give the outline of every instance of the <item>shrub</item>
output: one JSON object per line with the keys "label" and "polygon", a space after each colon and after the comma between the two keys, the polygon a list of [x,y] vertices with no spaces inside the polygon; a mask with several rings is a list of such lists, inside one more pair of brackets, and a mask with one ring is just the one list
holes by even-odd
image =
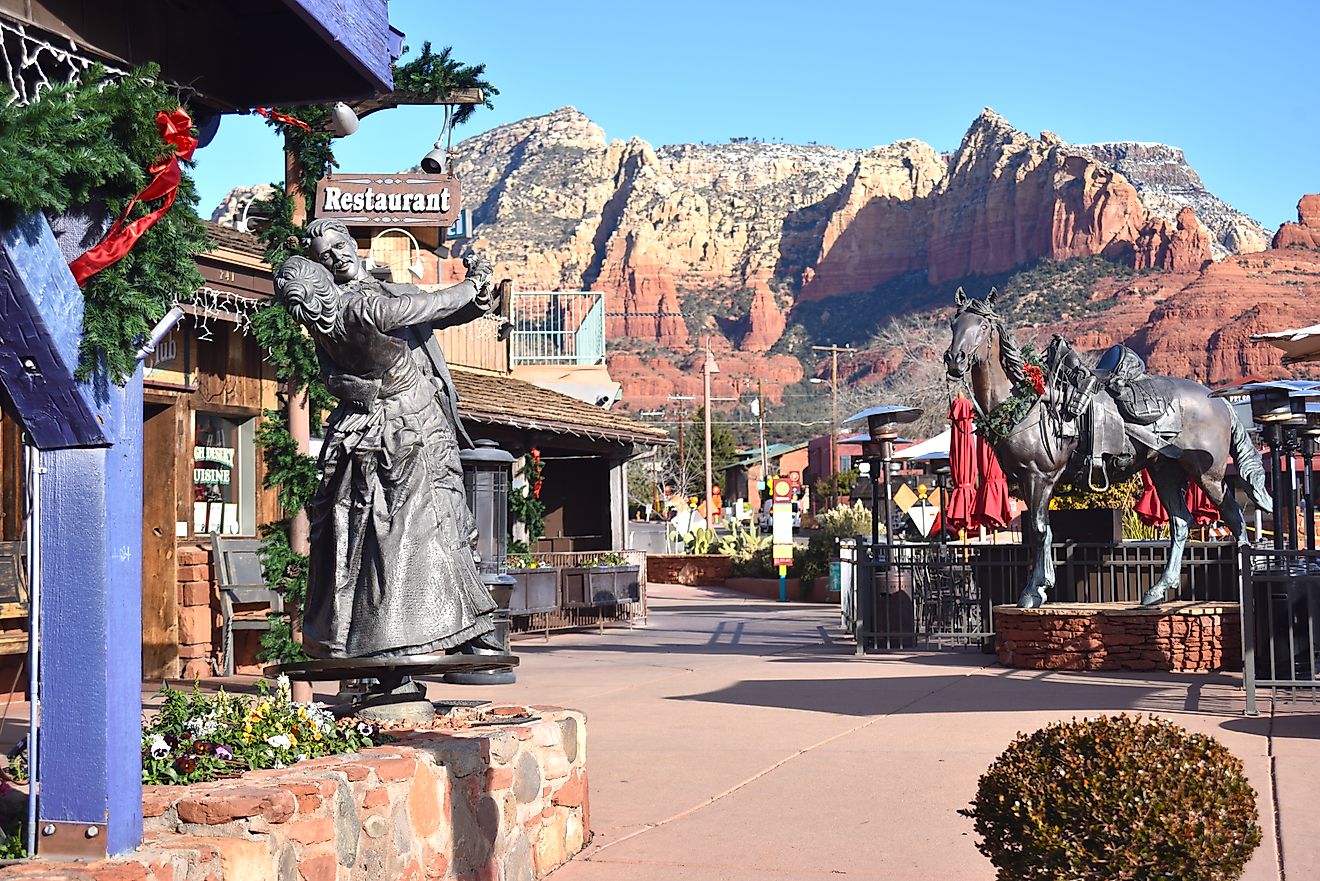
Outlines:
{"label": "shrub", "polygon": [[1131,507],[1141,495],[1141,483],[1139,475],[1135,475],[1124,481],[1113,483],[1106,490],[1092,490],[1084,484],[1075,485],[1060,484],[1051,498],[1049,508],[1055,510],[1125,509]]}
{"label": "shrub", "polygon": [[817,524],[823,534],[832,539],[850,538],[857,536],[867,536],[871,535],[872,519],[870,509],[860,500],[855,500],[852,505],[839,505],[822,513],[817,516]]}
{"label": "shrub", "polygon": [[271,693],[263,680],[258,685],[262,692],[255,698],[221,692],[217,694],[187,693],[166,687],[162,690],[163,702],[157,715],[144,722],[142,734],[143,784],[185,784],[233,776],[247,770],[282,767],[305,759],[359,750],[380,742],[377,726],[351,719],[336,720],[324,705],[293,703],[286,678],[281,677],[277,689]]}
{"label": "shrub", "polygon": [[1173,878],[1182,881],[1227,881],[1238,878],[1261,838],[1254,791],[1245,778],[1242,762],[1213,738],[1189,732],[1165,720],[1122,716],[1058,723],[1014,740],[980,779],[976,799],[962,814],[974,818],[980,849],[997,868],[1000,881],[1136,881]]}

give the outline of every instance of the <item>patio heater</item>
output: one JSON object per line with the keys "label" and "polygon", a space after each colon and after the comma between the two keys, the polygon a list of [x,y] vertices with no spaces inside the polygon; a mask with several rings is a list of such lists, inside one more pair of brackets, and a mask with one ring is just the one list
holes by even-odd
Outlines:
{"label": "patio heater", "polygon": [[[497,637],[504,647],[503,653],[510,654],[510,624],[509,607],[515,579],[507,574],[508,498],[511,473],[514,457],[490,439],[474,440],[474,448],[460,452],[467,503],[474,516],[477,534],[478,571],[497,606],[493,614]],[[508,684],[517,681],[513,668],[477,672],[457,672],[445,674],[445,683],[481,685]]]}
{"label": "patio heater", "polygon": [[844,422],[852,422],[865,418],[870,440],[862,446],[866,458],[872,461],[871,485],[872,529],[871,544],[873,556],[879,543],[880,482],[883,482],[883,507],[886,530],[886,546],[892,546],[892,498],[890,482],[893,445],[899,436],[898,425],[913,422],[922,415],[922,409],[897,405],[882,405],[858,412]]}
{"label": "patio heater", "polygon": [[[1303,488],[1309,502],[1313,485],[1313,474],[1310,456],[1314,454],[1317,438],[1320,434],[1320,412],[1313,417],[1308,415],[1308,398],[1320,395],[1315,383],[1282,381],[1266,383],[1253,383],[1242,389],[1249,394],[1253,419],[1263,427],[1263,436],[1271,451],[1270,473],[1273,501],[1274,539],[1275,550],[1298,549],[1298,537],[1295,523],[1290,521],[1290,512],[1296,511],[1296,494],[1293,456],[1300,448],[1306,456],[1303,472]],[[1314,522],[1307,526],[1307,547],[1314,548]],[[1308,506],[1308,520],[1312,519]]]}

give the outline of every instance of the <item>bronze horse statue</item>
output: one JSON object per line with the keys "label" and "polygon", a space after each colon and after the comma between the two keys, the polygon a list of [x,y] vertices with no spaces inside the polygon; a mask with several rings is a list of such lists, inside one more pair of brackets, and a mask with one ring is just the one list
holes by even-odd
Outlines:
{"label": "bronze horse statue", "polygon": [[[1103,460],[1110,479],[1124,480],[1146,468],[1170,519],[1170,551],[1162,577],[1143,596],[1142,605],[1157,605],[1171,588],[1177,593],[1183,552],[1191,520],[1184,495],[1189,479],[1202,488],[1239,544],[1247,543],[1243,515],[1225,475],[1231,455],[1251,502],[1267,511],[1272,508],[1260,456],[1229,404],[1195,381],[1170,377],[1146,377],[1165,409],[1149,428],[1124,417],[1114,397],[1102,390],[1103,383],[1092,380],[1091,417],[1083,423],[1068,421],[1061,411],[1061,391],[1057,384],[1057,365],[1031,366],[994,309],[995,291],[981,301],[956,292],[957,310],[951,321],[952,341],[943,358],[949,379],[970,384],[975,407],[982,418],[1000,413],[1001,437],[986,437],[1007,477],[1021,489],[1026,505],[1023,520],[1024,542],[1035,550],[1031,575],[1020,596],[1018,607],[1035,608],[1044,603],[1055,579],[1048,511],[1051,496],[1059,482],[1086,484],[1096,463],[1087,457],[1084,445],[1087,431],[1106,423],[1117,431],[1124,453]],[[1051,370],[1049,387],[1041,385],[1045,370]]]}

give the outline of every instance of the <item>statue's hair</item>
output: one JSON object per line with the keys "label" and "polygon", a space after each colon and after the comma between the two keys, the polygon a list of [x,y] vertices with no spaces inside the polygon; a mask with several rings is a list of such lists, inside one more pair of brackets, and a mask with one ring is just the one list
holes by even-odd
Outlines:
{"label": "statue's hair", "polygon": [[962,309],[986,318],[998,335],[1000,343],[1000,361],[1011,381],[1018,383],[1025,381],[1024,368],[1026,364],[1025,358],[1019,346],[999,315],[994,310],[989,298],[982,300],[968,298]]}
{"label": "statue's hair", "polygon": [[336,338],[342,334],[340,293],[329,270],[314,261],[298,256],[291,256],[275,272],[274,285],[277,298],[300,324],[327,337]]}
{"label": "statue's hair", "polygon": [[313,240],[330,232],[337,232],[352,242],[354,238],[345,224],[335,218],[320,218],[312,221],[305,227],[305,238],[309,244]]}

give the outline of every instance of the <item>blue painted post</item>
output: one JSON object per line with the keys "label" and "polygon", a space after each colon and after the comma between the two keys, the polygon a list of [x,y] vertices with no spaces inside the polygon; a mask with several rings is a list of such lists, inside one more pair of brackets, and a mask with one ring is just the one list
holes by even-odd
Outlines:
{"label": "blue painted post", "polygon": [[788,602],[786,583],[786,579],[787,565],[779,565],[779,602]]}
{"label": "blue painted post", "polygon": [[136,848],[142,832],[140,735],[141,631],[142,380],[140,371],[121,389],[102,376],[81,384],[74,379],[84,302],[46,221],[34,216],[0,237],[0,374],[20,421],[40,451],[40,557],[39,670],[41,713],[36,774],[40,787],[37,851],[47,857],[117,854]]}

